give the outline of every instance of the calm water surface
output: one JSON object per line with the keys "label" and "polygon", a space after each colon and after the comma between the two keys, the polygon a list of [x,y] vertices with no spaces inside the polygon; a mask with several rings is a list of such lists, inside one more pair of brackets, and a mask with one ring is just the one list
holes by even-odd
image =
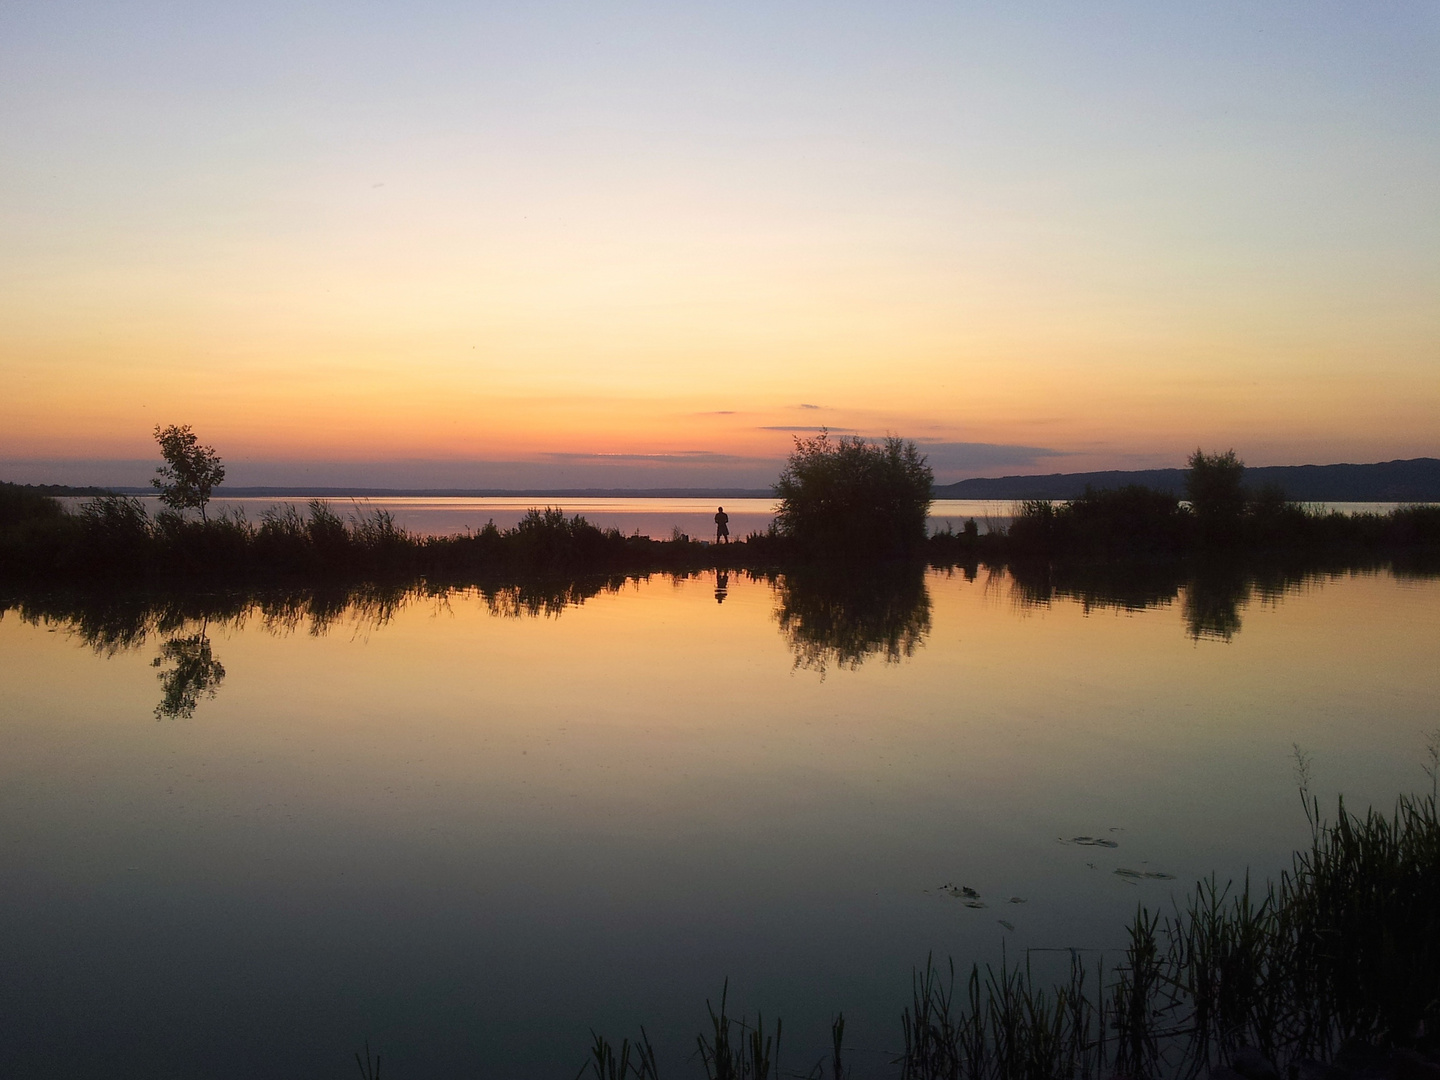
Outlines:
{"label": "calm water surface", "polygon": [[[1314,794],[1361,805],[1423,786],[1424,732],[1440,725],[1440,581],[1370,573],[1312,579],[1261,597],[1241,582],[1187,583],[1118,605],[1092,593],[1084,600],[984,573],[935,573],[847,591],[823,582],[657,578],[569,600],[518,591],[372,600],[348,608],[275,600],[156,615],[32,600],[0,617],[0,1076],[342,1077],[367,1037],[392,1077],[574,1077],[593,1026],[617,1039],[646,1026],[677,1076],[725,976],[733,1009],[784,1015],[786,1068],[807,1069],[822,1053],[830,1015],[843,1008],[858,1062],[885,1076],[913,966],[932,952],[965,963],[1060,946],[1117,952],[1136,903],[1159,904],[1201,875],[1275,874],[1307,834],[1292,776],[1294,743],[1312,755]],[[975,888],[986,907],[968,908],[943,885]]]}

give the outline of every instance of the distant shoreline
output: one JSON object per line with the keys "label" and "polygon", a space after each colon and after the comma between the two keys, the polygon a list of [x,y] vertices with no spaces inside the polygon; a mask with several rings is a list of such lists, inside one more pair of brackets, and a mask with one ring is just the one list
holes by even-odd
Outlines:
{"label": "distant shoreline", "polygon": [[[1246,467],[1245,483],[1252,488],[1274,485],[1293,502],[1362,502],[1395,503],[1440,502],[1440,458],[1425,457],[1376,463]],[[522,498],[542,500],[565,499],[774,499],[771,488],[712,487],[620,488],[397,488],[366,486],[290,486],[260,485],[216,487],[215,498],[335,499],[360,498]],[[1185,469],[1171,468],[975,478],[932,487],[934,499],[991,501],[1066,500],[1080,497],[1088,487],[1109,491],[1134,484],[1183,497]],[[38,494],[55,497],[91,497],[108,493],[128,495],[154,495],[151,487],[40,485],[17,485]]]}
{"label": "distant shoreline", "polygon": [[[724,488],[720,489],[669,488],[643,489],[574,488],[562,489],[412,489],[353,487],[234,487],[226,485],[215,488],[213,497],[218,500],[240,498],[304,499],[321,498],[506,498],[554,499],[597,498],[645,498],[666,499],[681,498],[732,499],[744,498],[775,499],[774,493],[769,489]],[[146,487],[118,486],[107,488],[67,488],[57,485],[36,485],[33,489],[42,494],[61,497],[81,497],[109,493],[135,496],[156,495],[155,489]]]}

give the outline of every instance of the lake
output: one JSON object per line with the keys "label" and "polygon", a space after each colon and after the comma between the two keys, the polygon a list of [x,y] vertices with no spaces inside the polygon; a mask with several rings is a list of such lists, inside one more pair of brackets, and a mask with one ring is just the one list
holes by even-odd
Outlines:
{"label": "lake", "polygon": [[1164,905],[1204,874],[1275,876],[1309,835],[1294,778],[1298,744],[1322,807],[1389,805],[1399,791],[1425,789],[1426,733],[1440,726],[1440,579],[1378,570],[1304,577],[1158,573],[1130,585],[1021,579],[984,569],[840,580],[707,574],[567,588],[82,601],[52,594],[10,600],[0,622],[0,1003],[0,1073],[8,1077],[347,1077],[365,1040],[382,1052],[386,1077],[575,1077],[594,1027],[617,1041],[647,1027],[668,1075],[692,1075],[694,1039],[728,977],[730,1010],[784,1016],[784,1068],[804,1073],[826,1050],[830,1016],[843,1009],[858,1075],[890,1076],[913,967],[932,954],[958,964],[1030,956],[1041,969],[1077,948],[1118,957],[1137,904]]}

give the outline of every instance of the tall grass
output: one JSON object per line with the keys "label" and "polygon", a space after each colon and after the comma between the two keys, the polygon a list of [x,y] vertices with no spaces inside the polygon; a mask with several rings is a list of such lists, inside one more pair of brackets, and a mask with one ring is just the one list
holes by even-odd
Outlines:
{"label": "tall grass", "polygon": [[27,516],[15,521],[0,519],[0,576],[47,580],[233,582],[384,579],[474,580],[499,577],[512,579],[743,566],[772,557],[781,545],[772,538],[754,537],[718,549],[684,539],[667,543],[598,528],[580,516],[567,516],[557,508],[531,509],[513,528],[501,530],[491,522],[477,531],[443,537],[417,535],[400,526],[388,510],[359,504],[343,514],[323,500],[313,500],[303,510],[291,504],[266,510],[256,524],[237,511],[202,522],[167,510],[151,516],[139,500],[109,494],[83,504],[77,513],[58,513],[40,515],[26,500],[13,500]]}

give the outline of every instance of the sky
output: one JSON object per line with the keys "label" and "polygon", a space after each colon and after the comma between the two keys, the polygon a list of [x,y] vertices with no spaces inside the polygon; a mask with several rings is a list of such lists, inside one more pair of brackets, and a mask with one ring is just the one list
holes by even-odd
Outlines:
{"label": "sky", "polygon": [[1431,1],[1382,3],[668,2],[203,2],[12,0],[0,12],[0,480],[143,484],[156,462],[155,424],[188,423],[229,465],[229,483],[479,487],[768,485],[795,439],[818,431],[915,438],[943,483],[969,476],[1179,465],[1194,448],[1234,449],[1253,466],[1440,456],[1440,7]]}

